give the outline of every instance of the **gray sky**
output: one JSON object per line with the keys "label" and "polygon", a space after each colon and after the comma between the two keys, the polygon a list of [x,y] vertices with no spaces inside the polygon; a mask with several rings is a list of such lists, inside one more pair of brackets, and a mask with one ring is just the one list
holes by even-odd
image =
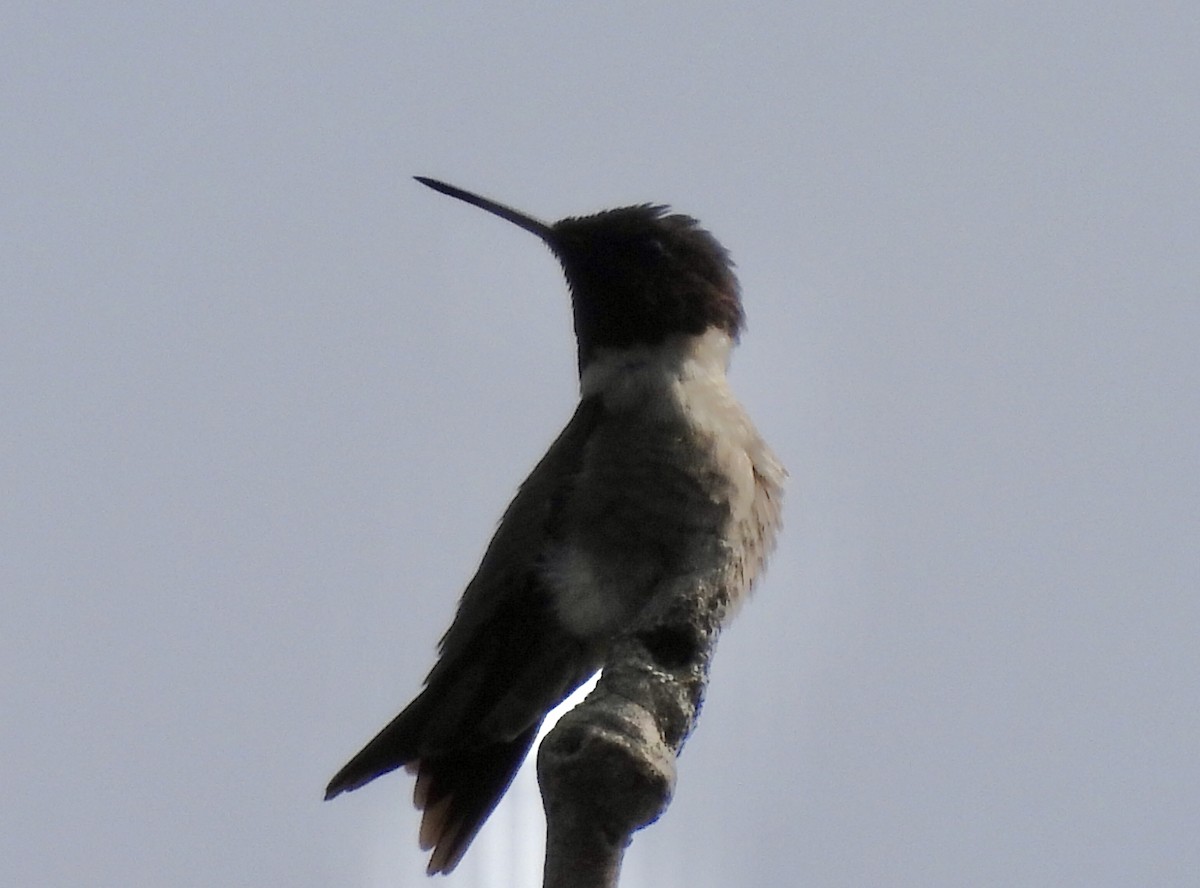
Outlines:
{"label": "gray sky", "polygon": [[[733,383],[792,474],[784,534],[766,580],[723,639],[701,725],[683,754],[678,795],[665,819],[635,838],[623,886],[1172,886],[1193,884],[1200,867],[1200,446],[1200,8],[1193,3],[921,4],[524,4],[13,4],[0,31],[0,485],[0,635],[1,885],[388,886],[423,884],[408,780],[395,776],[329,805],[319,801],[328,776],[416,692],[458,596],[509,496],[574,408],[574,358],[565,288],[551,255],[528,234],[413,183],[410,174],[434,175],[550,219],[635,202],[667,202],[705,222],[738,260],[750,327],[733,365]],[[524,782],[447,885],[492,886],[537,870],[538,798]]]}

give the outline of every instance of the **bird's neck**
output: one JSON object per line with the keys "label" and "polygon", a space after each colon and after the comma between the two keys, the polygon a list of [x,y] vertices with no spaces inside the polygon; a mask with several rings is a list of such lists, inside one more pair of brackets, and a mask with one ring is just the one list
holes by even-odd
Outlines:
{"label": "bird's neck", "polygon": [[728,334],[715,328],[698,335],[675,334],[654,345],[641,345],[619,348],[598,348],[581,373],[580,389],[582,398],[601,396],[611,407],[630,398],[643,398],[649,393],[670,388],[694,379],[723,385],[733,343]]}

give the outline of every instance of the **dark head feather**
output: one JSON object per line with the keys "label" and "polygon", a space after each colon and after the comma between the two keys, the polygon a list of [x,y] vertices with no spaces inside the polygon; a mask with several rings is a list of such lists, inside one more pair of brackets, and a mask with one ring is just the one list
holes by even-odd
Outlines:
{"label": "dark head feather", "polygon": [[691,216],[670,213],[667,207],[647,204],[604,211],[590,216],[565,218],[553,225],[547,241],[561,261],[572,295],[581,367],[589,361],[597,349],[657,344],[675,333],[698,335],[715,326],[736,341],[744,322],[738,283],[727,250]]}

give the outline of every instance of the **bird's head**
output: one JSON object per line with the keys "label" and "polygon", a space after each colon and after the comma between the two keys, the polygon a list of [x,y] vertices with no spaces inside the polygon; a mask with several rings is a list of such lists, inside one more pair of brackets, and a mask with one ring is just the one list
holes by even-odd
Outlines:
{"label": "bird's head", "polygon": [[652,205],[624,207],[581,217],[570,217],[551,224],[437,180],[417,177],[423,184],[491,212],[539,236],[559,258],[570,286],[581,372],[599,350],[657,345],[674,334],[699,335],[716,328],[736,341],[744,322],[739,287],[727,251],[692,217],[670,213],[667,207]]}

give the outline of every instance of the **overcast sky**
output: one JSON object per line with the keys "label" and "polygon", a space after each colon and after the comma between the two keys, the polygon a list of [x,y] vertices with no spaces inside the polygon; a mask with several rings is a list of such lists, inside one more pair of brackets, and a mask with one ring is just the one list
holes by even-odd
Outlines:
{"label": "overcast sky", "polygon": [[[678,793],[665,819],[634,838],[622,888],[758,886],[1189,886],[1200,870],[1200,8],[1194,3],[647,3],[51,4],[9,0],[0,32],[0,668],[0,884],[16,886],[417,886],[425,883],[408,778],[398,774],[324,805],[328,777],[416,693],[458,597],[510,495],[573,410],[576,383],[569,307],[559,267],[536,238],[410,180],[430,174],[550,219],[648,200],[702,219],[737,260],[750,327],[734,360],[732,383],[791,472],[784,533],[764,583],[722,639],[700,728],[682,753]],[[537,792],[526,773],[447,886],[536,885],[541,824]]]}

